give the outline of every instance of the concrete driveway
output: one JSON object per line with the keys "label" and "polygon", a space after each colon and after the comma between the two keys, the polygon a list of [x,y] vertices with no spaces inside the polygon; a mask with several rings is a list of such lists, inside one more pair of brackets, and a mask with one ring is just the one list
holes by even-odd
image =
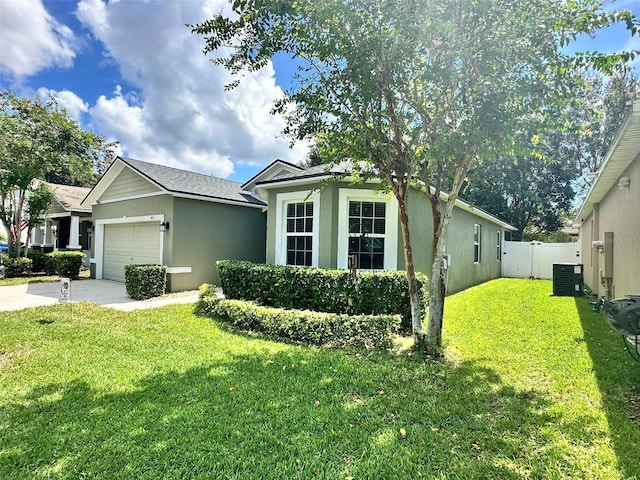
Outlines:
{"label": "concrete driveway", "polygon": [[[134,300],[127,296],[124,284],[105,280],[88,279],[72,281],[70,288],[70,301],[75,302],[85,301],[98,304],[120,310],[127,311],[158,307],[169,304],[178,303],[195,303],[198,299],[198,292],[194,291],[171,294],[157,298],[140,301]],[[0,287],[0,311],[11,311],[32,307],[58,304],[61,286],[59,282],[47,282],[21,285]]]}

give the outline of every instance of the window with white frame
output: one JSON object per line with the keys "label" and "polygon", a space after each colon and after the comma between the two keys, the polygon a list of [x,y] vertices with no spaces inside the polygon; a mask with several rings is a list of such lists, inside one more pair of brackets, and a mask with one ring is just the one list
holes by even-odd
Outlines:
{"label": "window with white frame", "polygon": [[318,266],[318,233],[319,211],[319,196],[317,192],[290,192],[276,195],[276,216],[275,263],[280,265],[313,266]]}
{"label": "window with white frame", "polygon": [[349,255],[355,255],[357,259],[356,264],[358,269],[375,269],[380,270],[384,269],[384,250],[386,226],[386,202],[381,202],[350,200],[348,204],[349,244]]}
{"label": "window with white frame", "polygon": [[338,215],[338,235],[337,264],[338,268],[348,268],[348,256],[355,255],[358,269],[393,270],[397,269],[398,255],[398,211],[397,200],[393,196],[372,190],[349,188],[341,188],[339,192]]}
{"label": "window with white frame", "polygon": [[286,204],[286,265],[312,266],[313,239],[313,231],[314,227],[313,222],[314,205],[312,201],[305,202],[291,202]]}
{"label": "window with white frame", "polygon": [[481,263],[481,225],[477,224],[474,224],[474,263]]}
{"label": "window with white frame", "polygon": [[501,236],[501,231],[497,231],[497,235],[496,240],[497,238],[496,253],[496,259],[497,261],[501,261],[502,251],[501,239],[502,235]]}

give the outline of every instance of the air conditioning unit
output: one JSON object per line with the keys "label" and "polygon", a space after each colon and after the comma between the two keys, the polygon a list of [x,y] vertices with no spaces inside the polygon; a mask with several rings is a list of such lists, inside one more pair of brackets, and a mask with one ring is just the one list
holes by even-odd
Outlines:
{"label": "air conditioning unit", "polygon": [[575,297],[583,295],[584,287],[584,264],[562,263],[557,264],[553,264],[553,296],[570,296]]}

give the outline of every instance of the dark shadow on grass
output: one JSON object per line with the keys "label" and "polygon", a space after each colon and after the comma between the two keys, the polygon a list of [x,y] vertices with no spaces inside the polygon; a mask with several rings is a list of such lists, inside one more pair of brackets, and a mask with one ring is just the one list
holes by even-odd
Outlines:
{"label": "dark shadow on grass", "polygon": [[611,440],[620,466],[625,478],[640,478],[640,417],[638,417],[638,406],[640,406],[640,363],[635,362],[625,350],[621,336],[610,329],[602,314],[594,312],[589,304],[589,297],[576,298],[576,305],[584,333],[584,337],[593,365],[611,433]]}
{"label": "dark shadow on grass", "polygon": [[[333,478],[415,478],[422,477],[522,479],[523,475],[545,479],[553,465],[559,473],[572,470],[571,457],[558,464],[564,453],[540,432],[559,420],[549,413],[549,401],[541,391],[519,391],[504,384],[495,372],[470,362],[459,364],[433,364],[376,353],[369,357],[330,350],[291,348],[276,354],[262,352],[231,356],[222,361],[179,371],[164,372],[146,377],[127,389],[116,387],[107,393],[93,389],[86,381],[44,385],[0,407],[0,478],[54,477],[59,478]],[[576,425],[568,425],[572,440],[579,441],[584,422],[576,419]]]}

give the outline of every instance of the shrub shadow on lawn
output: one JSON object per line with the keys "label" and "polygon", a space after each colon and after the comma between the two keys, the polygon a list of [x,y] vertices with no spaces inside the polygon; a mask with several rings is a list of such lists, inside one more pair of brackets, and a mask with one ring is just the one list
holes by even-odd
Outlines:
{"label": "shrub shadow on lawn", "polygon": [[[229,356],[227,360],[178,371],[164,372],[144,378],[133,386],[116,386],[105,394],[82,381],[45,385],[0,407],[0,478],[56,477],[65,478],[331,478],[415,478],[419,477],[484,478],[552,478],[574,469],[570,459],[541,432],[556,421],[542,392],[520,391],[504,384],[495,372],[469,361],[461,364],[426,364],[418,360],[394,357],[378,352],[369,356],[314,349],[293,348],[277,353],[261,352]],[[579,424],[570,427],[579,442]]]}
{"label": "shrub shadow on lawn", "polygon": [[640,465],[638,461],[640,454],[640,363],[634,361],[625,350],[623,341],[620,335],[612,331],[601,313],[597,313],[592,310],[587,297],[576,298],[576,305],[584,332],[584,336],[600,391],[611,434],[610,436],[620,466],[626,478],[638,478]]}

